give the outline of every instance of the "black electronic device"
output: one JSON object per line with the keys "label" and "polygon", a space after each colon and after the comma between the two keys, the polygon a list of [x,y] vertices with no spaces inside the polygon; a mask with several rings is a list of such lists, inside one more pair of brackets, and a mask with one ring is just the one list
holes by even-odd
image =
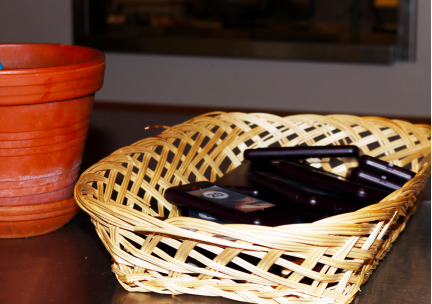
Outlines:
{"label": "black electronic device", "polygon": [[360,202],[363,202],[364,206],[378,202],[392,192],[390,191],[373,187],[368,185],[360,184],[350,179],[327,172],[321,171],[306,165],[285,161],[281,161],[278,166],[278,169],[281,173],[289,178],[308,183],[343,197],[354,199]]}
{"label": "black electronic device", "polygon": [[281,160],[302,159],[311,158],[334,157],[350,157],[359,158],[361,151],[357,146],[351,145],[342,145],[338,146],[303,146],[285,147],[265,148],[249,149],[244,151],[244,158],[253,162],[267,160]]}
{"label": "black electronic device", "polygon": [[327,191],[304,182],[291,179],[280,175],[256,171],[249,175],[250,180],[258,184],[273,190],[299,205],[314,212],[322,212],[328,215],[332,215],[356,211],[364,206],[356,201],[343,198]]}
{"label": "black electronic device", "polygon": [[[264,162],[252,163],[246,160],[246,162],[226,174],[215,182],[216,185],[232,189],[247,195],[259,198],[265,201],[273,202],[286,201],[286,197],[278,193],[271,188],[256,182],[253,180],[249,179],[249,176],[256,171],[262,171],[262,173],[276,173],[277,165],[279,162],[262,161]],[[296,203],[289,200],[289,203],[293,209],[297,212],[303,222],[312,222],[322,219],[331,215],[333,213],[324,212],[305,208],[302,206],[294,204]],[[210,219],[210,216],[206,214],[200,213],[192,209],[188,210],[183,210],[184,213],[192,217],[197,217]]]}
{"label": "black electronic device", "polygon": [[235,168],[230,171],[214,182],[218,186],[225,187],[244,194],[250,196],[259,198],[265,200],[272,200],[272,193],[268,189],[263,187],[258,184],[252,182],[248,177],[251,172],[257,170],[267,172],[275,172],[278,164],[274,164],[268,163],[267,165],[263,163],[259,163],[258,165],[248,162],[246,162]]}
{"label": "black electronic device", "polygon": [[350,178],[358,182],[378,187],[384,187],[389,190],[394,191],[399,189],[403,186],[403,182],[393,180],[383,175],[379,175],[360,168],[353,168],[350,172]]}
{"label": "black electronic device", "polygon": [[222,223],[253,224],[271,226],[275,226],[293,223],[297,220],[297,214],[288,203],[281,201],[277,204],[274,202],[263,201],[255,197],[248,196],[227,188],[218,186],[209,182],[198,182],[169,188],[165,192],[165,198],[172,203],[178,206],[188,208],[190,216],[196,217]]}
{"label": "black electronic device", "polygon": [[392,164],[374,157],[366,155],[362,155],[358,161],[360,167],[364,169],[387,177],[399,181],[406,182],[413,178],[417,174],[409,170]]}

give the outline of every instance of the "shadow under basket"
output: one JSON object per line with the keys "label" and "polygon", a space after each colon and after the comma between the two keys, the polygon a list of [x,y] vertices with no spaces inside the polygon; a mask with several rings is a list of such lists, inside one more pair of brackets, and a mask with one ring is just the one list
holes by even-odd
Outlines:
{"label": "shadow under basket", "polygon": [[[173,127],[165,127],[165,131],[152,138],[147,138],[116,151],[84,172],[75,188],[75,197],[79,206],[90,215],[100,238],[114,259],[112,269],[122,286],[129,291],[216,296],[251,303],[348,303],[353,300],[361,285],[366,282],[380,260],[384,258],[414,212],[421,198],[421,192],[430,174],[430,141],[431,129],[429,125],[416,125],[403,121],[372,117],[359,117],[348,115],[298,115],[281,118],[275,115],[214,112],[200,116]],[[177,209],[163,198],[164,191],[171,186],[205,180],[214,181],[225,173],[241,164],[244,150],[251,148],[305,145],[337,145],[356,144],[364,153],[412,170],[419,173],[400,189],[392,193],[381,201],[355,212],[335,216],[309,224],[296,224],[274,227],[232,224],[223,225],[203,220],[177,216]],[[322,169],[344,176],[348,169],[357,165],[354,160],[334,164],[323,161]],[[162,221],[154,217],[168,215],[169,219]]]}

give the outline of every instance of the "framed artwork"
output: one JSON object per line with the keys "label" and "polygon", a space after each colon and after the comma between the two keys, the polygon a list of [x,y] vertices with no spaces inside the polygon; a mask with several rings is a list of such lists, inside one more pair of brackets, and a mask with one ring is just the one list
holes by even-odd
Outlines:
{"label": "framed artwork", "polygon": [[397,61],[415,61],[415,48],[416,0],[207,0],[73,0],[74,24],[74,43],[97,48],[105,51],[194,56],[205,56],[291,60],[303,60],[376,64],[391,64]]}

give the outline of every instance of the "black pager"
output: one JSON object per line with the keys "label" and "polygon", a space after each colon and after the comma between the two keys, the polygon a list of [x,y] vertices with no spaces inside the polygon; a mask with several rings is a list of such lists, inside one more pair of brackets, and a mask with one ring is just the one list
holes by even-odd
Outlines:
{"label": "black pager", "polygon": [[406,182],[415,177],[416,173],[411,171],[392,164],[374,157],[368,156],[369,155],[364,155],[359,158],[358,163],[359,161],[359,166],[368,171],[374,172],[378,174],[386,176],[388,178],[404,182]]}
{"label": "black pager", "polygon": [[308,183],[341,196],[344,197],[354,199],[360,202],[363,202],[364,206],[378,202],[391,193],[392,192],[370,186],[361,184],[346,178],[327,172],[320,171],[312,167],[301,164],[283,161],[278,164],[278,169],[281,173],[289,178]]}
{"label": "black pager", "polygon": [[270,226],[275,226],[293,223],[297,218],[296,212],[287,204],[282,201],[278,204],[261,200],[255,197],[248,196],[227,188],[218,186],[209,182],[199,182],[170,188],[166,190],[165,197],[168,201],[178,206],[188,208],[188,215],[190,216],[222,223],[252,224]]}
{"label": "black pager", "polygon": [[404,183],[402,182],[393,180],[384,175],[379,175],[372,172],[367,171],[360,168],[355,168],[350,171],[350,178],[359,182],[379,187],[384,187],[387,189],[392,191],[400,189]]}
{"label": "black pager", "polygon": [[248,162],[242,164],[236,168],[227,173],[214,182],[218,186],[225,187],[244,194],[249,196],[256,197],[263,200],[267,200],[274,201],[270,198],[274,195],[267,188],[263,187],[258,184],[252,182],[248,177],[252,171],[257,170],[267,172],[276,172],[277,164],[273,164],[269,163],[268,164],[260,163],[258,165]]}
{"label": "black pager", "polygon": [[357,146],[351,145],[343,145],[339,146],[305,146],[285,147],[265,148],[249,149],[244,151],[244,158],[252,162],[268,160],[283,160],[300,159],[311,158],[334,157],[350,157],[359,158],[361,151]]}
{"label": "black pager", "polygon": [[317,212],[323,212],[328,215],[332,215],[356,211],[364,206],[352,200],[342,198],[327,191],[306,183],[291,179],[284,176],[263,172],[254,171],[249,176],[250,180],[270,189],[282,195],[295,203],[301,207]]}
{"label": "black pager", "polygon": [[[271,202],[284,201],[288,198],[289,202],[303,222],[313,222],[325,218],[334,214],[334,213],[312,208],[308,209],[307,206],[303,206],[290,199],[291,198],[283,195],[286,193],[279,193],[271,187],[267,187],[267,183],[262,183],[250,177],[258,172],[262,174],[269,174],[283,178],[283,176],[273,174],[277,172],[277,164],[265,161],[263,162],[253,163],[247,162],[232,170],[214,182],[219,186],[228,188],[241,193]],[[192,209],[188,211],[189,216],[197,217],[198,213]],[[309,197],[312,195],[306,194],[305,196]],[[206,215],[200,215],[201,218]],[[274,182],[270,182],[273,186]]]}

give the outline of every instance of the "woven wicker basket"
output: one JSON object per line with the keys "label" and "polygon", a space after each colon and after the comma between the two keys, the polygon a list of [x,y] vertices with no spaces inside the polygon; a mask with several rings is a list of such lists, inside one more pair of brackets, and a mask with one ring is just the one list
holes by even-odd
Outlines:
{"label": "woven wicker basket", "polygon": [[[90,215],[100,238],[114,259],[112,269],[122,286],[129,291],[216,296],[252,303],[349,303],[394,242],[415,210],[422,190],[430,174],[430,140],[431,130],[429,125],[413,125],[407,122],[374,117],[359,117],[348,115],[299,115],[282,118],[272,115],[216,112],[200,116],[173,127],[165,127],[165,131],[155,137],[145,139],[116,151],[84,172],[75,187],[75,197],[80,207]],[[177,209],[165,200],[163,194],[168,187],[190,182],[206,180],[213,181],[242,163],[244,149],[272,146],[292,146],[301,144],[314,145],[328,145],[355,144],[365,153],[402,166],[411,164],[411,169],[419,173],[413,179],[378,203],[355,212],[331,217],[314,223],[270,227],[247,225],[223,225],[203,220],[177,216]],[[341,175],[357,164],[352,161],[331,166],[328,162],[321,163],[324,169]],[[154,217],[169,215],[169,219],[162,221]],[[278,274],[271,270],[272,266],[282,270]]]}

